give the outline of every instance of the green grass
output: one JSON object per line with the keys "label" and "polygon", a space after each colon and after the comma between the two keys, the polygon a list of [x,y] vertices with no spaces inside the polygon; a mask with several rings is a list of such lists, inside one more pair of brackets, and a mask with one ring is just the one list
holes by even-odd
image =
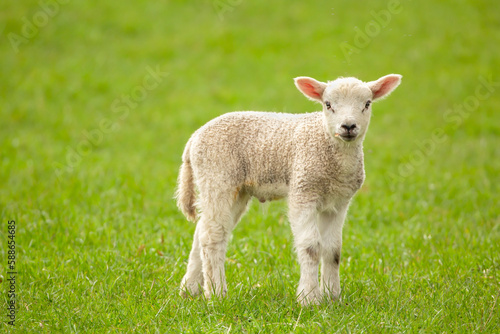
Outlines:
{"label": "green grass", "polygon": [[[9,40],[13,33],[22,36],[23,26],[42,10],[37,1],[4,1],[0,6],[0,74],[0,158],[1,272],[3,276],[0,331],[14,331],[7,323],[7,221],[16,220],[17,332],[187,332],[297,333],[316,332],[394,333],[405,332],[500,333],[500,158],[499,86],[469,111],[460,115],[460,105],[472,102],[481,77],[500,82],[500,15],[496,1],[401,1],[401,10],[368,43],[346,58],[340,46],[344,42],[356,47],[356,32],[373,20],[372,11],[387,10],[387,2],[277,1],[235,1],[227,8],[214,1],[71,1],[61,5],[33,37],[25,39],[16,53]],[[231,239],[226,265],[229,293],[227,300],[181,299],[177,289],[183,276],[195,226],[184,219],[172,199],[182,150],[191,133],[213,117],[234,110],[262,110],[292,112],[314,111],[317,107],[296,91],[291,78],[305,74],[323,81],[350,75],[369,81],[389,73],[402,73],[404,82],[390,98],[375,105],[370,131],[365,142],[366,183],[353,200],[345,227],[341,273],[342,297],[339,302],[301,309],[294,297],[299,275],[284,201],[261,206],[254,202]],[[149,68],[166,72],[155,89],[147,90],[127,107],[123,95],[140,94]],[[96,136],[90,145],[85,132]]]}

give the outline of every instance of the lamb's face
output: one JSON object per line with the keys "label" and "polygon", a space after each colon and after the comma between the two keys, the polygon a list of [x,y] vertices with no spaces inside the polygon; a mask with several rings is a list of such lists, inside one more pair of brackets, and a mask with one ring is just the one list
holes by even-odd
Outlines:
{"label": "lamb's face", "polygon": [[349,142],[363,139],[369,125],[371,113],[371,100],[373,96],[372,92],[366,83],[354,78],[342,78],[329,83],[325,89],[322,98],[323,110],[328,130],[334,137],[345,142]]}
{"label": "lamb's face", "polygon": [[310,99],[322,104],[328,130],[335,139],[345,142],[362,141],[365,135],[369,124],[371,113],[371,103],[390,94],[401,83],[401,75],[391,74],[374,81],[365,83],[355,78],[340,78],[332,82],[324,83],[308,77],[301,77],[295,78],[295,84],[300,91]]}

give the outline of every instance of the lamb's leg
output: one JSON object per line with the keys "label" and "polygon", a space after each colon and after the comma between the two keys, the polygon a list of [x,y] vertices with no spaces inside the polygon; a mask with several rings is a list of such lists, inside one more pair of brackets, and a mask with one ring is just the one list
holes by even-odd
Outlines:
{"label": "lamb's leg", "polygon": [[199,223],[201,228],[200,233],[201,256],[202,262],[204,282],[204,292],[206,297],[209,298],[214,294],[217,296],[225,296],[227,290],[225,278],[225,271],[224,266],[226,249],[230,231],[225,225],[222,218],[218,215],[212,216],[203,213]]}
{"label": "lamb's leg", "polygon": [[243,215],[244,215],[248,208],[248,204],[251,197],[250,195],[243,191],[240,191],[237,195],[234,203],[231,209],[231,211],[233,219],[233,227],[237,225]]}
{"label": "lamb's leg", "polygon": [[188,264],[187,271],[181,282],[181,296],[186,297],[189,295],[194,296],[198,295],[200,293],[203,286],[203,282],[202,261],[200,256],[201,248],[200,250],[199,236],[200,224],[198,224],[195,231],[194,235],[192,248],[190,254]]}
{"label": "lamb's leg", "polygon": [[220,196],[216,206],[214,205],[204,206],[200,223],[200,233],[199,237],[201,249],[201,256],[203,267],[204,292],[206,297],[209,298],[213,295],[220,296],[225,296],[227,292],[227,288],[225,276],[225,270],[224,265],[228,240],[233,229],[245,211],[249,200],[250,196],[245,193],[240,193],[236,196],[229,194],[231,196]]}
{"label": "lamb's leg", "polygon": [[297,291],[297,298],[302,305],[317,304],[320,302],[322,297],[318,282],[318,272],[321,250],[320,236],[317,223],[317,213],[315,205],[311,205],[307,206],[290,204],[289,215],[292,231],[294,235],[295,245],[301,270],[300,280]]}
{"label": "lamb's leg", "polygon": [[324,294],[332,299],[337,299],[340,294],[340,284],[339,271],[342,242],[342,229],[347,209],[347,205],[336,212],[328,212],[320,213],[319,218],[319,224],[321,236],[322,251],[321,254],[321,288]]}

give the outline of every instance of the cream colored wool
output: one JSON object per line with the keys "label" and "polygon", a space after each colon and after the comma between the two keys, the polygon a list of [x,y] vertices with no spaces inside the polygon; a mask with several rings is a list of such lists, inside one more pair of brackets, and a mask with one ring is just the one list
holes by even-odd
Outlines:
{"label": "cream colored wool", "polygon": [[[363,141],[369,124],[371,112],[371,102],[389,95],[399,84],[402,76],[391,74],[372,82],[365,83],[355,78],[340,78],[332,82],[323,83],[307,77],[295,78],[295,85],[306,97],[323,105],[323,111],[299,115],[263,112],[236,112],[223,115],[210,121],[195,132],[186,145],[179,174],[177,194],[178,206],[189,220],[194,221],[199,217],[186,274],[181,282],[181,295],[199,295],[202,287],[207,298],[213,295],[224,296],[227,292],[224,266],[227,242],[231,232],[246,210],[251,197],[257,197],[261,202],[287,198],[289,209],[289,217],[301,270],[301,276],[297,291],[298,300],[304,305],[319,303],[324,297],[335,299],[340,295],[339,265],[342,240],[342,228],[350,201],[365,179],[363,163]],[[321,282],[318,281],[318,269],[321,261]]]}

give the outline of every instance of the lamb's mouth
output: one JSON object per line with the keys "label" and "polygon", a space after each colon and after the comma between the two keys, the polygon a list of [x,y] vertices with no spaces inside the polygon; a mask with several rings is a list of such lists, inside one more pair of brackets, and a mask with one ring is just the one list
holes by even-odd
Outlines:
{"label": "lamb's mouth", "polygon": [[335,136],[336,137],[340,137],[342,140],[347,142],[352,141],[356,139],[357,135],[351,134],[340,134],[336,133]]}

